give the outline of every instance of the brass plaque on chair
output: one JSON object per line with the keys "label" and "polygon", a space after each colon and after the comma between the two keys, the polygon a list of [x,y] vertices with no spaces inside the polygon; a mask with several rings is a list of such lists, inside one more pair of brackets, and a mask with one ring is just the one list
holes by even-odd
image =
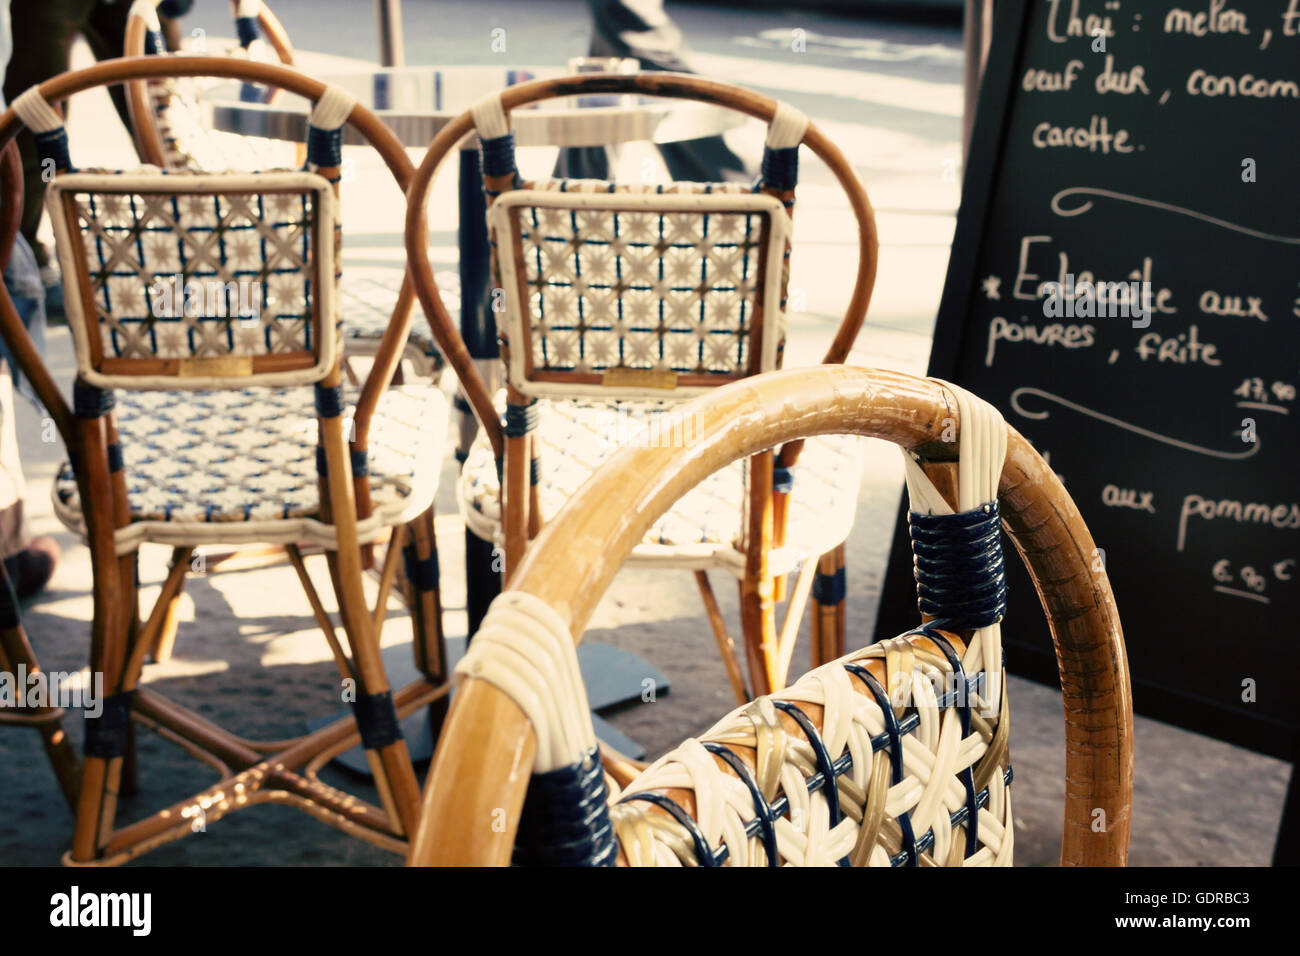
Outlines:
{"label": "brass plaque on chair", "polygon": [[181,366],[177,370],[177,375],[185,378],[214,377],[230,377],[246,375],[252,375],[252,355],[213,355],[206,358],[189,358],[181,359]]}
{"label": "brass plaque on chair", "polygon": [[671,390],[677,387],[677,372],[669,370],[618,367],[608,369],[603,373],[601,384],[607,387],[626,387]]}
{"label": "brass plaque on chair", "polygon": [[178,376],[183,377],[226,377],[247,376],[253,374],[253,357],[246,355],[225,355],[209,357],[186,357],[179,360]]}

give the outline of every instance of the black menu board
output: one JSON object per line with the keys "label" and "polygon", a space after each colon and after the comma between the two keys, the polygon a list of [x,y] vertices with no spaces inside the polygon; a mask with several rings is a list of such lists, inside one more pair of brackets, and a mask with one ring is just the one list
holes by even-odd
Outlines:
{"label": "black menu board", "polygon": [[[1290,760],[1300,746],[1300,258],[1300,0],[1141,2],[1122,0],[1000,0],[974,127],[954,243],[928,374],[955,381],[996,405],[1058,472],[1093,533],[1116,595],[1128,649],[1137,711]],[[1056,683],[1056,667],[1044,617],[1020,560],[1009,554],[1009,612],[1004,627],[1008,670]],[[876,636],[894,635],[917,621],[910,553],[900,518]]]}

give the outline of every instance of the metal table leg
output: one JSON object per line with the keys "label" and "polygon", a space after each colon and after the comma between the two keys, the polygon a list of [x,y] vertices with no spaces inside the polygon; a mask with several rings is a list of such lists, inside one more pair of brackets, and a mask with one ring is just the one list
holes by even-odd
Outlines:
{"label": "metal table leg", "polygon": [[[490,254],[486,222],[486,202],[483,194],[479,154],[476,146],[459,151],[458,237],[461,292],[461,336],[490,390],[500,385],[496,322],[490,304]],[[500,562],[494,558],[494,543],[483,540],[465,528],[466,602],[469,636],[476,632],[490,603],[501,592]],[[463,464],[479,427],[463,394],[459,391],[457,401],[460,428],[457,458]],[[495,561],[499,570],[492,569]]]}

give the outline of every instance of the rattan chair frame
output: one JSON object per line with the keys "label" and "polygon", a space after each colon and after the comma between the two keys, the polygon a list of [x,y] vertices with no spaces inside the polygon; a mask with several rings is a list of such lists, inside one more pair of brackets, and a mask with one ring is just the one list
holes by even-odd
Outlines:
{"label": "rattan chair frame", "polygon": [[[915,454],[938,488],[954,501],[956,443],[944,441],[945,430],[962,421],[952,394],[939,383],[895,372],[849,367],[821,367],[772,373],[730,385],[692,403],[702,422],[697,441],[684,448],[625,448],[595,474],[544,530],[522,561],[509,587],[546,602],[577,642],[618,569],[654,520],[697,482],[728,462],[789,442],[824,434],[858,434],[890,441]],[[1077,508],[1055,473],[1020,434],[1008,426],[1007,451],[998,492],[1002,524],[1029,570],[1050,627],[1060,668],[1066,727],[1066,773],[1062,864],[1116,866],[1126,863],[1131,819],[1133,771],[1133,725],[1131,688],[1120,621],[1106,572],[1094,567],[1095,544]],[[511,861],[520,814],[536,754],[537,736],[521,708],[494,684],[469,674],[460,682],[426,786],[422,819],[408,862],[417,865],[506,865]],[[667,796],[693,814],[690,791],[671,790]],[[728,747],[753,770],[753,756],[740,747]],[[808,716],[820,732],[821,708],[807,707]],[[875,660],[867,665],[878,681],[886,676]],[[947,633],[962,646],[971,632]],[[786,733],[801,735],[798,725],[787,720]]]}
{"label": "rattan chair frame", "polygon": [[[168,167],[162,138],[146,81],[133,81],[124,85],[135,147],[142,161],[163,168]],[[264,2],[259,5],[257,20],[261,33],[275,52],[282,65],[294,66],[293,48],[287,33],[277,18]],[[125,57],[145,56],[149,25],[134,5],[128,14],[123,53]],[[162,0],[145,0],[156,7]],[[232,0],[232,6],[237,12],[238,0]]]}
{"label": "rattan chair frame", "polygon": [[[697,561],[679,561],[680,566],[693,570],[738,701],[784,686],[789,659],[779,648],[792,643],[817,572],[838,578],[844,571],[844,549],[841,544],[823,556],[812,556],[796,579],[779,636],[775,604],[785,597],[785,576],[772,573],[770,557],[786,540],[789,494],[773,487],[773,467],[793,468],[803,446],[796,439],[777,449],[760,450],[751,461],[748,499],[738,547],[741,559],[720,564],[738,576],[744,649],[750,680],[748,688],[706,571]],[[433,181],[447,156],[477,128],[469,110],[446,125],[433,140],[408,189],[406,244],[416,292],[432,324],[438,344],[466,387],[466,395],[501,467],[505,577],[508,583],[542,524],[536,486],[530,485],[531,435],[506,437],[486,385],[473,372],[472,359],[438,292],[428,254],[425,210]],[[534,81],[505,88],[498,97],[505,113],[551,98],[595,94],[646,95],[706,102],[771,123],[780,105],[775,100],[727,83],[684,74],[650,72],[637,74],[592,74]],[[822,362],[843,363],[857,337],[869,305],[877,269],[878,241],[872,204],[847,159],[827,135],[810,122],[801,140],[831,171],[844,190],[857,222],[859,254],[856,276],[845,312]],[[814,593],[812,620],[814,665],[837,657],[843,652],[844,600],[822,603]],[[505,177],[484,178],[488,191],[513,188]],[[523,403],[528,400],[513,387],[507,387],[507,402]]]}
{"label": "rattan chair frame", "polygon": [[[366,750],[384,806],[377,807],[322,782],[316,773],[325,762],[362,740],[356,720],[345,719],[293,740],[259,742],[243,739],[137,683],[146,657],[169,622],[194,549],[178,546],[155,608],[142,620],[139,614],[135,548],[119,554],[115,534],[131,521],[124,477],[109,467],[109,447],[118,441],[112,414],[75,415],[23,328],[7,291],[0,299],[0,331],[65,442],[77,480],[91,554],[94,604],[90,668],[103,674],[108,696],[131,693],[131,715],[217,770],[221,779],[206,790],[132,824],[114,827],[118,792],[132,786],[133,743],[120,755],[84,757],[72,847],[64,862],[81,865],[116,865],[198,829],[237,809],[266,801],[292,805],[348,833],[395,852],[403,852],[418,815],[419,788],[406,743],[402,736]],[[448,690],[437,588],[411,589],[416,664],[422,676],[401,690],[390,691],[379,650],[378,633],[404,543],[410,542],[415,560],[436,567],[432,509],[393,529],[381,581],[380,606],[368,609],[362,583],[364,546],[358,542],[358,517],[369,509],[366,477],[352,474],[351,453],[366,449],[373,413],[398,364],[410,326],[413,290],[407,277],[380,350],[358,397],[351,435],[345,435],[341,415],[317,417],[327,468],[320,485],[320,521],[334,528],[333,544],[324,551],[350,653],[346,653],[293,545],[287,549],[343,678],[356,680],[359,695],[390,696],[396,720],[430,704],[438,721]],[[316,102],[327,90],[326,85],[287,67],[226,58],[177,56],[107,60],[83,70],[61,74],[39,85],[39,95],[51,106],[92,87],[156,78],[210,76],[277,86]],[[377,150],[400,188],[406,189],[413,169],[401,144],[372,112],[356,104],[346,121]],[[0,117],[0,148],[10,143],[24,125],[12,107]],[[21,178],[5,182],[4,208],[21,207]],[[339,360],[317,384],[329,390],[342,384]]]}

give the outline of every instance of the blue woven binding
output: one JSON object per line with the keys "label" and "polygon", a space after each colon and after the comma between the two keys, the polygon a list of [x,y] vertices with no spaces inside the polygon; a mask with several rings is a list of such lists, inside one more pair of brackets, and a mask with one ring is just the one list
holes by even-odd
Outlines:
{"label": "blue woven binding", "polygon": [[161,33],[157,31],[149,30],[145,33],[144,49],[145,55],[154,55],[159,54],[165,51],[165,42]]}
{"label": "blue woven binding", "polygon": [[399,740],[403,737],[391,690],[376,694],[360,694],[351,704],[358,726],[364,748],[370,750],[380,749]]}
{"label": "blue woven binding", "polygon": [[112,410],[115,403],[113,392],[89,384],[78,378],[74,381],[73,392],[73,406],[75,416],[79,418],[98,418]]}
{"label": "blue woven binding", "polygon": [[520,821],[514,856],[515,864],[538,866],[614,866],[618,850],[607,807],[608,794],[597,750],[593,748],[574,764],[543,773],[535,773],[530,780]]}
{"label": "blue woven binding", "polygon": [[785,467],[774,464],[773,471],[773,492],[788,494],[792,491],[794,482],[794,471],[793,467]]}
{"label": "blue woven binding", "polygon": [[[349,453],[353,478],[368,476],[368,452],[364,449],[351,448]],[[319,476],[325,477],[328,473],[326,452],[324,446],[318,445],[316,449],[316,468]]]}
{"label": "blue woven binding", "polygon": [[353,477],[363,477],[369,475],[368,458],[368,450],[360,448],[351,448],[349,452]]}
{"label": "blue woven binding", "polygon": [[439,585],[440,572],[436,547],[431,553],[430,557],[422,559],[418,556],[418,551],[413,543],[406,545],[403,550],[404,568],[407,579],[417,592],[428,592],[436,590]]}
{"label": "blue woven binding", "polygon": [[909,513],[909,528],[914,556],[919,609],[951,629],[976,629],[1000,622],[1006,610],[1006,586],[998,504],[994,502],[971,511],[948,515],[924,515],[914,512]]}
{"label": "blue woven binding", "polygon": [[824,606],[830,606],[837,605],[843,601],[846,595],[846,578],[845,569],[841,567],[829,575],[819,571],[815,573],[811,591],[814,601]]}
{"label": "blue woven binding", "polygon": [[765,148],[760,182],[762,187],[782,191],[792,190],[797,186],[798,172],[798,146],[781,149]]}
{"label": "blue woven binding", "polygon": [[307,162],[317,167],[339,167],[342,161],[342,128],[325,130],[309,125],[307,139]]}
{"label": "blue woven binding", "polygon": [[503,431],[506,437],[522,437],[537,428],[539,411],[537,400],[533,399],[524,405],[507,403],[503,425]]}
{"label": "blue woven binding", "polygon": [[32,132],[38,156],[43,161],[52,160],[56,171],[74,171],[70,158],[67,133],[64,126],[57,129],[43,132]]}
{"label": "blue woven binding", "polygon": [[343,406],[343,391],[341,386],[323,386],[317,383],[314,388],[314,400],[317,413],[320,418],[331,418],[338,417],[342,414]]}
{"label": "blue woven binding", "polygon": [[237,37],[241,46],[246,49],[254,42],[260,38],[260,32],[257,19],[253,17],[236,17],[235,24]]}
{"label": "blue woven binding", "polygon": [[88,757],[111,759],[125,756],[129,740],[130,714],[134,691],[128,691],[105,698],[102,703],[102,711],[98,717],[85,716],[84,754]]}
{"label": "blue woven binding", "polygon": [[482,172],[484,176],[493,177],[507,176],[513,174],[516,170],[515,149],[513,132],[500,137],[481,139]]}

